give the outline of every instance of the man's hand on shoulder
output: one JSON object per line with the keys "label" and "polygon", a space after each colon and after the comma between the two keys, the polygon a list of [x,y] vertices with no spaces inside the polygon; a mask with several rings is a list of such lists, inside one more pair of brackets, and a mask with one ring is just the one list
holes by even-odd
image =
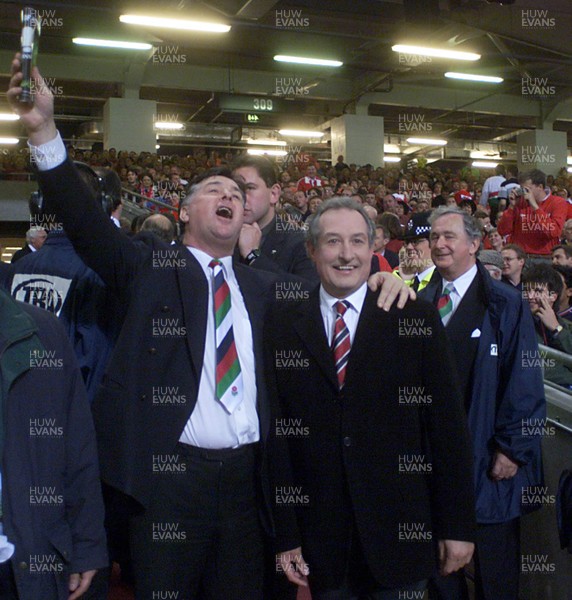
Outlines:
{"label": "man's hand on shoulder", "polygon": [[20,116],[20,120],[28,133],[30,143],[35,146],[39,146],[54,139],[58,135],[53,117],[53,95],[36,66],[32,71],[35,91],[33,103],[20,103],[18,99],[21,89],[22,74],[20,68],[20,54],[16,54],[11,65],[11,77],[7,94],[7,98],[13,110]]}
{"label": "man's hand on shoulder", "polygon": [[368,286],[374,292],[380,289],[379,296],[377,302],[378,307],[388,312],[395,301],[400,309],[404,307],[408,300],[415,300],[417,296],[415,292],[400,279],[389,272],[379,272],[370,276],[368,280]]}

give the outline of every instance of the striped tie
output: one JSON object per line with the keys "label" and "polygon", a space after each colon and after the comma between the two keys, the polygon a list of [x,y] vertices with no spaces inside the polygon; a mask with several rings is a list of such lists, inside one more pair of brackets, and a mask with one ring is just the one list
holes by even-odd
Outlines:
{"label": "striped tie", "polygon": [[215,259],[208,263],[213,272],[214,282],[214,304],[216,335],[216,397],[230,414],[235,410],[242,400],[243,394],[243,384],[241,370],[234,338],[232,321],[231,300],[230,290],[224,276],[222,263]]}
{"label": "striped tie", "polygon": [[343,316],[351,304],[348,301],[336,302],[334,307],[337,313],[334,329],[334,334],[332,347],[339,387],[341,390],[344,384],[347,364],[351,347],[350,336],[349,331],[343,318]]}
{"label": "striped tie", "polygon": [[453,303],[451,298],[451,294],[454,289],[453,284],[447,284],[443,290],[438,300],[437,304],[437,308],[441,318],[443,325],[446,326],[452,315],[453,309]]}

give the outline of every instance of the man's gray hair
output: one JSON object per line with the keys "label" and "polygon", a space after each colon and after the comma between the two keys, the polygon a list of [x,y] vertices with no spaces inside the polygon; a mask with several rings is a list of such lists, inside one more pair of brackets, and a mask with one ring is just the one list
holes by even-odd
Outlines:
{"label": "man's gray hair", "polygon": [[28,243],[30,242],[37,237],[41,233],[46,233],[45,229],[43,227],[39,226],[32,226],[26,233],[26,242]]}
{"label": "man's gray hair", "polygon": [[322,215],[329,210],[336,210],[345,209],[357,211],[364,219],[367,225],[368,231],[368,240],[369,246],[373,246],[375,235],[375,224],[367,214],[362,205],[349,197],[345,196],[343,197],[340,196],[331,198],[319,205],[316,211],[308,220],[308,228],[306,238],[308,244],[315,248],[317,246],[319,237],[321,233],[320,220]]}
{"label": "man's gray hair", "polygon": [[434,209],[428,219],[431,226],[439,218],[449,214],[453,214],[461,216],[463,220],[463,226],[468,237],[472,240],[482,240],[482,234],[477,221],[473,216],[462,210],[456,207],[450,206],[439,206],[438,208]]}

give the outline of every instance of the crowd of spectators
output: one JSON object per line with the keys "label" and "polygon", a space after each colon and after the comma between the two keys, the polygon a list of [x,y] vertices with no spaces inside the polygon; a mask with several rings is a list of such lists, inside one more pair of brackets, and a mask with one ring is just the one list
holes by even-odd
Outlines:
{"label": "crowd of spectators", "polygon": [[[558,265],[564,290],[551,305],[558,319],[572,320],[570,301],[572,290],[567,284],[572,270],[572,177],[564,168],[556,178],[536,170],[519,177],[516,167],[498,168],[493,176],[485,177],[484,172],[466,168],[456,171],[427,165],[404,172],[395,167],[379,168],[346,164],[341,156],[331,165],[321,164],[308,154],[301,153],[276,162],[281,193],[276,209],[281,218],[302,229],[320,204],[334,196],[348,196],[366,206],[378,229],[377,254],[383,258],[386,253],[390,266],[407,278],[426,273],[426,267],[417,272],[410,265],[414,250],[413,245],[407,250],[407,227],[414,217],[442,205],[456,205],[475,217],[483,233],[483,262],[492,276],[522,290],[523,280],[529,265],[540,260]],[[211,167],[230,165],[239,157],[237,152],[218,153],[200,147],[185,156],[162,156],[146,152],[137,153],[116,150],[84,151],[72,147],[67,150],[72,158],[94,167],[101,166],[114,169],[121,179],[125,197],[153,212],[160,212],[176,218],[188,182]],[[3,179],[20,179],[28,168],[28,150],[0,153],[0,172]],[[143,221],[140,217],[131,230],[138,231]]]}

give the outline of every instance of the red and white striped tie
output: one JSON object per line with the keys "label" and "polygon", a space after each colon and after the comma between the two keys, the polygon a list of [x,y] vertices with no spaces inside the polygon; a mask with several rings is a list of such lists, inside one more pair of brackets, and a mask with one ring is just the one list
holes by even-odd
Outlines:
{"label": "red and white striped tie", "polygon": [[349,331],[343,317],[345,313],[350,306],[350,303],[346,301],[338,301],[334,306],[337,313],[334,329],[334,333],[332,347],[339,387],[341,390],[344,384],[347,364],[351,348],[350,335]]}

